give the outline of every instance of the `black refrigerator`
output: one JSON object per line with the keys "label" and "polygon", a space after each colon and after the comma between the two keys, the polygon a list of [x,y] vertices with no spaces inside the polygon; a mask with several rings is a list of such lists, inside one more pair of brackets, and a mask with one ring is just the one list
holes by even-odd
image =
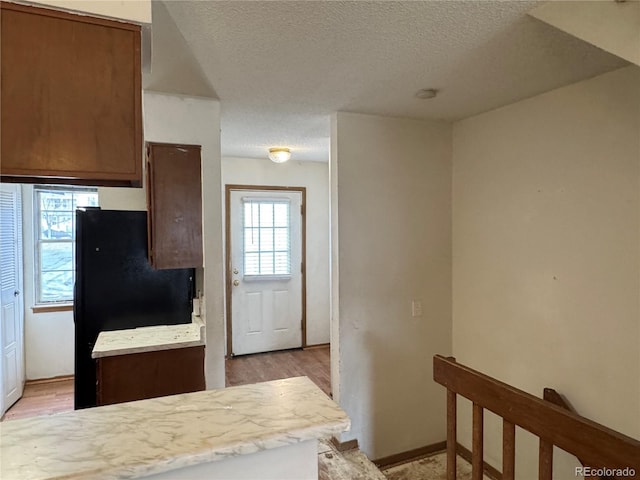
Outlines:
{"label": "black refrigerator", "polygon": [[96,406],[96,363],[90,356],[98,335],[102,331],[127,329],[145,326],[190,323],[194,290],[194,269],[155,270],[150,266],[147,256],[147,214],[143,211],[116,211],[97,208],[87,208],[76,211],[76,279],[74,289],[75,353],[75,409]]}

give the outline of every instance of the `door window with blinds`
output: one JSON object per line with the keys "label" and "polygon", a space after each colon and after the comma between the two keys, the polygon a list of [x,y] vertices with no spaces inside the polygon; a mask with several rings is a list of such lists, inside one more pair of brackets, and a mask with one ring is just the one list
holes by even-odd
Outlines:
{"label": "door window with blinds", "polygon": [[244,269],[244,277],[249,280],[262,278],[269,279],[276,277],[287,278],[291,273],[290,211],[290,201],[286,198],[258,198],[244,197],[243,201]]}

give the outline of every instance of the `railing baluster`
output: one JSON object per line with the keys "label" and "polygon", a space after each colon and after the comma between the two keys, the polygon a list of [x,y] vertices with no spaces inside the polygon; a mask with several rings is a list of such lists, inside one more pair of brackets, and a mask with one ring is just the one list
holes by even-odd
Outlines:
{"label": "railing baluster", "polygon": [[483,408],[479,404],[473,403],[473,421],[472,444],[472,480],[482,480],[483,474]]}
{"label": "railing baluster", "polygon": [[503,465],[502,480],[514,480],[515,476],[515,425],[507,420],[503,419]]}
{"label": "railing baluster", "polygon": [[[629,469],[636,472],[635,476],[640,480],[640,441],[599,424],[558,406],[549,401],[544,400],[460,364],[453,359],[435,355],[433,366],[433,379],[447,388],[450,408],[449,413],[454,412],[452,405],[458,395],[473,402],[473,447],[472,460],[474,480],[481,478],[483,465],[482,444],[483,408],[490,411],[540,438],[539,457],[539,479],[544,480],[551,480],[553,471],[553,453],[556,447],[576,456],[586,466],[619,470]],[[454,435],[449,434],[449,452],[455,452]],[[455,473],[450,473],[449,480],[455,479]],[[449,461],[454,460],[454,455],[450,455]],[[545,392],[546,399],[551,392]]]}
{"label": "railing baluster", "polygon": [[[539,480],[552,480],[553,474],[553,444],[540,438],[539,443]],[[554,390],[546,387],[543,392],[543,399],[568,410],[569,408],[560,395]]]}
{"label": "railing baluster", "polygon": [[456,465],[457,455],[456,451],[457,443],[456,431],[457,425],[457,414],[456,393],[450,390],[447,390],[447,480],[456,480]]}
{"label": "railing baluster", "polygon": [[552,480],[553,474],[553,446],[551,443],[540,438],[539,447],[539,480]]}
{"label": "railing baluster", "polygon": [[[564,397],[557,393],[554,389],[550,388],[544,388],[543,395],[543,399],[552,403],[560,407],[573,413],[577,414],[574,408],[566,401]],[[584,467],[586,464],[582,459],[578,458],[578,460]],[[594,476],[594,480],[599,480],[602,478],[599,476]],[[549,478],[551,478],[551,474],[548,472]],[[550,470],[553,467],[551,466],[547,468]],[[552,452],[551,455],[551,460],[552,458]]]}

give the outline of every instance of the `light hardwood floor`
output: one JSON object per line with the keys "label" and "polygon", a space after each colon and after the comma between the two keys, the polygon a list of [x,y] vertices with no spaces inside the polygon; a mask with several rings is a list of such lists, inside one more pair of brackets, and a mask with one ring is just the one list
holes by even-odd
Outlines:
{"label": "light hardwood floor", "polygon": [[[303,350],[293,350],[235,357],[226,361],[226,380],[227,386],[239,385],[304,375],[312,379],[325,393],[330,394],[330,350],[328,346],[322,348]],[[318,454],[319,480],[381,480],[387,478],[387,480],[440,480],[445,478],[444,467],[446,461],[443,454],[379,471],[359,449],[339,453],[329,441],[320,441]],[[54,381],[31,382],[26,385],[23,397],[6,413],[2,420],[6,421],[73,410],[73,377]],[[470,480],[470,469],[467,463],[459,458],[459,480]]]}
{"label": "light hardwood floor", "polygon": [[327,394],[331,397],[330,366],[330,346],[325,346],[304,350],[298,349],[267,353],[239,356],[227,359],[226,364],[226,386],[242,385],[299,376],[307,376]]}
{"label": "light hardwood floor", "polygon": [[[293,350],[235,357],[226,360],[226,386],[233,386],[305,375],[312,379],[325,393],[330,394],[330,375],[329,346],[304,350]],[[7,421],[73,410],[73,377],[53,381],[31,382],[26,385],[23,397],[9,409],[2,420]],[[319,480],[364,480],[385,479],[378,470],[360,451],[352,451],[345,455],[338,452],[327,440],[323,440],[318,447]]]}
{"label": "light hardwood floor", "polygon": [[4,416],[2,421],[26,418],[43,415],[47,415],[72,410],[74,403],[74,385],[72,376],[64,378],[43,381],[29,382],[25,385],[24,392],[22,398],[11,407]]}
{"label": "light hardwood floor", "polygon": [[[330,375],[329,346],[304,350],[292,350],[234,357],[226,360],[226,386],[232,386],[306,375],[320,387],[325,393],[330,394]],[[74,402],[73,395],[73,377],[60,379],[31,382],[26,383],[23,397],[6,412],[3,421],[50,414],[72,410]]]}

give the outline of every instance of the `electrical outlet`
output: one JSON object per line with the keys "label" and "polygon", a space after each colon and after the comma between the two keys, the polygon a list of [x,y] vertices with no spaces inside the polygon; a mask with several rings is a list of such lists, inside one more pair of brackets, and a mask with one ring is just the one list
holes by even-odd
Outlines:
{"label": "electrical outlet", "polygon": [[422,305],[421,301],[417,300],[412,300],[412,317],[421,317],[422,315]]}

